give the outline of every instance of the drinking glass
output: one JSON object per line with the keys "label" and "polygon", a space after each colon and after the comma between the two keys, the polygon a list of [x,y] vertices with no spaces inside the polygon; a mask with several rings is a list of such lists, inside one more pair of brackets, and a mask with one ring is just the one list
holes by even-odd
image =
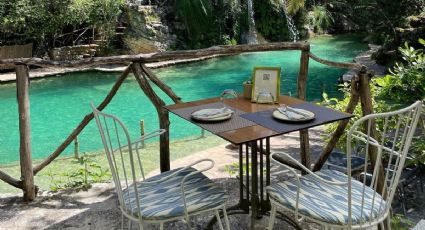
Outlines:
{"label": "drinking glass", "polygon": [[257,103],[264,104],[275,104],[275,100],[272,94],[272,93],[266,91],[262,91],[258,93],[256,100]]}
{"label": "drinking glass", "polygon": [[220,98],[220,99],[223,105],[223,109],[227,108],[226,107],[225,100],[228,99],[233,99],[238,98],[238,96],[235,90],[231,89],[226,89],[221,93]]}

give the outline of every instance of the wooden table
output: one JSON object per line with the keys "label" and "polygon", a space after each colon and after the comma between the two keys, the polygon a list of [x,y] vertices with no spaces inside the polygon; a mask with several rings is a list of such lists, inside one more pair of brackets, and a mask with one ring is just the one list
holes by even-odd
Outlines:
{"label": "wooden table", "polygon": [[[341,119],[322,118],[309,126],[306,122],[302,128],[298,128],[294,125],[289,129],[279,132],[270,129],[257,124],[251,126],[217,133],[214,134],[238,146],[239,148],[239,172],[240,194],[240,200],[238,208],[249,214],[249,208],[251,205],[251,228],[253,229],[257,219],[270,210],[270,202],[266,193],[264,195],[264,185],[270,185],[270,137],[276,136],[291,132],[309,128],[343,119],[349,119],[352,115],[339,112],[331,109],[329,113],[338,113]],[[273,105],[251,103],[249,100],[240,97],[236,99],[226,99],[225,103],[229,106],[247,113],[252,113],[274,109]],[[212,98],[185,103],[180,103],[164,107],[171,112],[176,114],[196,125],[200,125],[199,123],[189,118],[180,116],[182,115],[176,112],[181,109],[204,105],[217,102],[220,102],[220,98]],[[299,99],[286,96],[280,96],[279,100],[279,104],[285,104],[289,106],[296,106],[307,102]],[[265,176],[264,173],[264,162],[265,164]],[[251,162],[251,169],[248,167]],[[286,123],[281,123],[283,127]],[[245,156],[245,162],[242,161]],[[247,185],[244,186],[244,180]]]}

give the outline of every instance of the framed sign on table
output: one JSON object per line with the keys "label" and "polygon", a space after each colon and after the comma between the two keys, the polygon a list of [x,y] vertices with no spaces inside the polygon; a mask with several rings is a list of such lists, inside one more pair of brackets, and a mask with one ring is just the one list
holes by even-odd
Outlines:
{"label": "framed sign on table", "polygon": [[274,102],[277,104],[280,93],[280,81],[281,67],[255,67],[253,71],[252,84],[252,91],[251,102],[264,103],[265,102],[260,101],[257,102],[257,98],[260,93],[266,93],[270,94],[273,98]]}

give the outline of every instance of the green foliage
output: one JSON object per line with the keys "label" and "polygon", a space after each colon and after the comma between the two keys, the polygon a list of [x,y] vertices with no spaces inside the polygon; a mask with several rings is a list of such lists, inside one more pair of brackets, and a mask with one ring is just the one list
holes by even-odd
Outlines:
{"label": "green foliage", "polygon": [[[345,111],[349,103],[351,97],[350,90],[350,86],[347,82],[342,85],[340,85],[340,89],[344,95],[342,99],[336,98],[329,98],[327,94],[323,92],[323,100],[321,104],[340,111]],[[360,106],[356,106],[356,107],[353,113],[354,116],[349,122],[346,129],[347,130],[352,126],[355,121],[362,117],[362,111]],[[336,129],[339,124],[335,122],[325,126],[325,131],[327,135],[324,136],[325,140],[331,137],[327,134],[332,134]],[[346,143],[347,137],[345,132],[339,140],[337,144],[337,148],[342,149],[346,149]],[[379,101],[375,101],[373,96],[373,104],[374,106],[374,111],[377,112],[382,111],[385,106]],[[371,89],[372,95],[374,95],[376,91],[376,88],[374,84],[371,84]]]}
{"label": "green foliage", "polygon": [[327,9],[325,6],[319,5],[314,5],[311,10],[311,11],[308,12],[308,18],[310,27],[313,28],[316,33],[322,33],[326,31],[332,24],[333,22],[333,18],[331,14]]}
{"label": "green foliage", "polygon": [[391,228],[395,230],[404,230],[409,229],[414,226],[414,223],[406,217],[402,215],[398,214],[395,214],[391,219]]}
{"label": "green foliage", "polygon": [[[390,70],[390,74],[376,80],[377,84],[381,86],[378,94],[379,97],[396,103],[405,104],[410,104],[417,100],[425,100],[425,58],[422,50],[415,49],[409,46],[406,41],[403,47],[399,47],[399,50],[405,63],[398,63]],[[421,43],[425,43],[423,40],[420,40]]]}
{"label": "green foliage", "polygon": [[74,170],[70,172],[66,171],[55,174],[49,170],[47,174],[51,179],[51,183],[50,190],[55,192],[61,189],[69,188],[86,189],[90,188],[91,184],[96,183],[108,181],[110,180],[111,176],[109,169],[104,169],[97,163],[93,161],[92,156],[84,155],[72,161],[73,164],[77,164]]}
{"label": "green foliage", "polygon": [[327,8],[331,11],[334,17],[336,26],[335,27],[339,32],[352,31],[363,31],[368,32],[371,36],[371,42],[377,44],[385,44],[390,47],[388,49],[396,48],[400,43],[399,38],[397,35],[397,28],[404,28],[407,22],[408,15],[417,15],[425,10],[425,0],[402,0],[392,1],[370,0],[356,0],[352,1],[340,0],[327,0],[326,3]]}
{"label": "green foliage", "polygon": [[197,0],[179,0],[174,2],[174,8],[177,14],[181,19],[185,26],[186,34],[177,34],[180,36],[181,40],[188,41],[189,48],[202,48],[217,44],[237,44],[240,31],[240,21],[242,12],[239,2],[236,0],[219,0],[215,1]]}
{"label": "green foliage", "polygon": [[[392,75],[388,75],[382,78],[374,78],[371,82],[371,90],[373,109],[375,113],[379,113],[391,111],[408,105],[412,103],[416,100],[425,98],[424,87],[425,85],[423,53],[420,51],[416,51],[406,44],[405,47],[400,49],[407,64],[405,65],[397,64],[392,71]],[[409,154],[413,159],[407,164],[416,163],[425,163],[425,140],[421,133],[418,137],[414,137]],[[323,95],[324,101],[321,103],[338,110],[344,111],[348,104],[350,99],[349,85],[346,82],[341,89],[345,95],[342,99],[330,98],[325,94]],[[352,126],[353,122],[359,119],[362,115],[361,107],[358,105],[353,113],[354,117],[347,126],[347,130]],[[333,133],[336,129],[338,123],[333,123],[326,126],[325,130],[327,134]],[[338,148],[345,149],[346,139],[346,133],[343,134],[337,145]],[[376,125],[382,129],[383,121],[378,120]],[[392,130],[395,123],[389,123],[387,130]],[[421,120],[423,126],[425,121]],[[425,129],[425,125],[423,128],[422,133]]]}
{"label": "green foliage", "polygon": [[287,12],[292,15],[296,14],[300,9],[304,8],[305,2],[305,0],[287,0]]}
{"label": "green foliage", "polygon": [[202,40],[205,33],[211,28],[212,16],[212,7],[210,1],[198,0],[179,0],[175,2],[175,8],[177,11],[179,16],[183,19],[188,35],[189,40],[191,41],[193,45],[200,40]]}
{"label": "green foliage", "polygon": [[281,1],[269,0],[271,1],[254,1],[254,6],[256,21],[256,27],[259,33],[260,33],[267,39],[273,42],[280,41],[290,40],[290,33],[288,29],[284,9]]}
{"label": "green foliage", "polygon": [[[114,27],[118,17],[121,12],[120,9],[126,0],[44,0],[37,1],[29,0],[17,0],[15,1],[2,1],[0,4],[0,31],[2,34],[0,41],[18,43],[32,41],[38,44],[53,47],[58,40],[65,40],[65,34],[72,32],[75,30],[90,27],[95,27],[102,32],[105,37],[109,39],[114,31]],[[77,41],[70,38],[71,44]]]}
{"label": "green foliage", "polygon": [[[239,176],[239,163],[237,162],[235,162],[229,165],[225,165],[225,170],[229,175],[231,177]],[[244,170],[243,171],[243,176],[246,176],[246,170],[245,170],[247,166],[246,167],[246,162],[244,159],[243,162],[242,166]],[[248,163],[248,171],[251,172],[251,168],[252,164],[250,163]],[[264,169],[263,167],[263,173],[267,172],[266,171],[265,167]]]}

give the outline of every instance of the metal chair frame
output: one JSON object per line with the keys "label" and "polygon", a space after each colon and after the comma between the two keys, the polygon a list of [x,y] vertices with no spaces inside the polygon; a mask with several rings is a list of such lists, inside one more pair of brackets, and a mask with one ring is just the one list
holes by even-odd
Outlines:
{"label": "metal chair frame", "polygon": [[[366,228],[379,225],[383,226],[383,222],[386,221],[388,225],[391,205],[404,165],[413,136],[416,127],[419,119],[422,107],[422,103],[419,101],[403,109],[387,113],[371,114],[363,117],[356,121],[348,132],[347,141],[347,181],[343,182],[335,182],[326,180],[317,175],[286,153],[273,153],[272,156],[273,161],[289,169],[295,176],[298,186],[296,197],[295,211],[280,204],[279,201],[270,197],[272,209],[268,229],[273,229],[277,207],[294,213],[296,220],[301,221],[305,219],[321,224],[327,229],[333,228],[346,229],[357,229]],[[294,169],[287,165],[275,160],[273,156],[278,154],[286,156],[303,170],[312,175],[312,178],[320,182],[336,186],[347,186],[348,211],[347,215],[349,219],[347,225],[340,225],[328,223],[323,220],[317,219],[302,215],[298,211],[298,207],[301,183],[300,182],[300,177]],[[384,198],[386,204],[382,205],[382,199],[379,205],[379,215],[367,221],[364,216],[364,201],[365,195],[362,196],[361,210],[361,214],[360,218],[364,220],[357,224],[353,224],[352,219],[352,182],[351,167],[352,143],[355,139],[361,141],[365,144],[365,158],[369,161],[369,149],[374,147],[377,151],[377,162],[373,169],[372,178],[369,187],[375,190],[372,201],[372,210],[375,204],[374,200],[377,194],[388,194]],[[393,168],[395,173],[391,173],[390,170],[385,170],[382,178],[388,181],[387,186],[383,186],[382,191],[378,191],[378,178],[380,178],[380,169],[384,166],[381,161],[384,152],[388,156],[388,164]],[[383,119],[384,123],[383,128],[380,133],[380,142],[370,136],[372,126],[372,122],[378,119]],[[395,118],[396,122],[394,139],[392,141],[392,146],[388,147],[385,140],[390,118]],[[366,181],[366,177],[363,177],[363,192],[367,185]],[[368,164],[364,164],[364,174],[368,173]],[[358,130],[366,125],[366,134]]]}
{"label": "metal chair frame", "polygon": [[[146,181],[139,150],[139,144],[146,140],[163,134],[166,130],[162,129],[143,135],[136,142],[131,142],[130,136],[128,130],[122,121],[117,117],[113,115],[104,113],[100,111],[91,103],[91,107],[97,124],[113,178],[122,214],[122,229],[124,229],[124,216],[130,220],[128,226],[131,230],[131,221],[138,221],[140,230],[144,230],[143,223],[155,223],[160,225],[160,229],[163,230],[165,222],[180,220],[186,221],[189,229],[192,229],[190,222],[190,217],[204,213],[214,211],[219,225],[220,230],[224,230],[220,217],[219,209],[223,210],[224,220],[226,225],[226,229],[229,230],[230,226],[226,211],[225,202],[213,208],[196,212],[188,212],[186,201],[185,181],[191,176],[208,170],[214,167],[214,162],[210,159],[202,159],[176,171],[167,176],[155,181]],[[207,162],[209,166],[205,166],[198,170],[185,175],[180,184],[180,189],[184,206],[184,215],[160,220],[143,219],[141,215],[136,215],[128,210],[140,210],[141,206],[139,189],[137,185],[142,182],[145,185],[154,185],[167,180],[195,165],[203,162]],[[126,190],[133,189],[136,199],[136,207],[132,207],[131,202],[128,206],[124,200],[123,187],[124,185]],[[123,157],[123,151],[127,150],[130,163],[130,172],[127,172]],[[135,161],[137,161],[142,179],[136,178],[136,172]],[[124,178],[120,177],[118,166],[122,167],[122,171]],[[113,127],[108,126],[107,118],[112,120]],[[124,138],[120,138],[119,133],[124,134]],[[118,157],[122,160],[117,163]],[[113,143],[118,145],[115,149]],[[136,153],[134,157],[133,149]],[[113,138],[110,134],[115,135]],[[132,179],[128,178],[129,175]],[[123,141],[120,139],[126,139]]]}

